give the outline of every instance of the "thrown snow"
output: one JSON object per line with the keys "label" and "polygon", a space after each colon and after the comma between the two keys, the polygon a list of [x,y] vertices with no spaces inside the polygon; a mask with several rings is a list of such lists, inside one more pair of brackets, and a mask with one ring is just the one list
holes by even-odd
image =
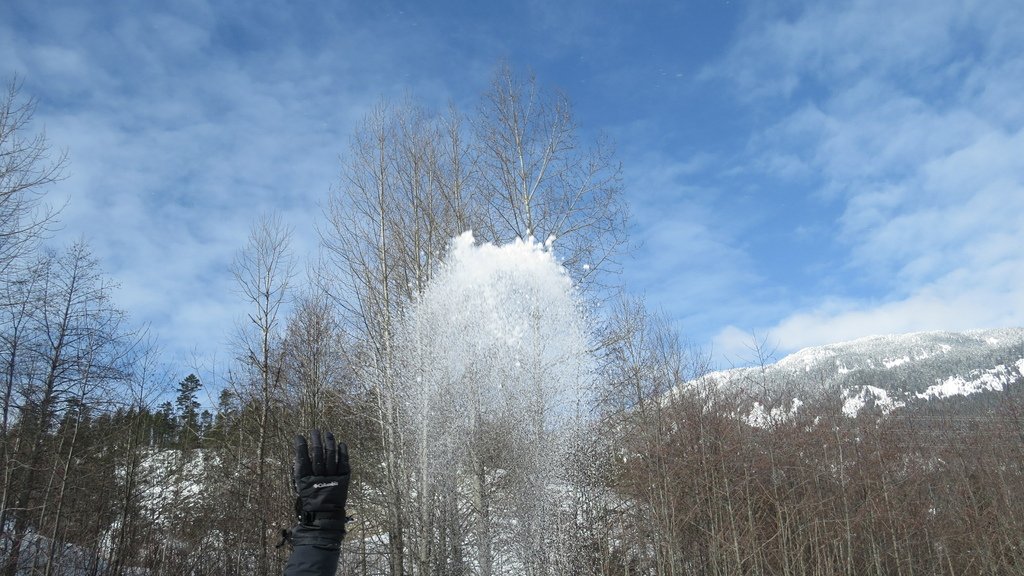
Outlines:
{"label": "thrown snow", "polygon": [[[542,244],[533,239],[502,245],[478,244],[469,231],[454,239],[448,254],[418,298],[404,311],[397,334],[396,375],[402,407],[404,437],[411,445],[410,466],[418,466],[421,477],[437,486],[447,481],[452,490],[461,486],[453,470],[467,469],[480,449],[480,441],[507,443],[516,450],[505,450],[502,464],[516,480],[503,489],[531,494],[515,500],[524,503],[508,520],[531,524],[538,534],[553,533],[555,519],[550,513],[560,500],[556,485],[567,464],[565,455],[588,412],[593,384],[589,334],[581,301],[571,279],[552,251],[554,240]],[[486,436],[491,430],[501,430],[497,438]]]}
{"label": "thrown snow", "polygon": [[450,250],[424,290],[403,315],[397,338],[399,349],[396,382],[409,382],[399,389],[408,437],[433,453],[423,459],[429,475],[446,476],[452,463],[470,459],[471,444],[482,428],[501,425],[505,438],[523,447],[506,464],[530,470],[527,477],[553,483],[565,463],[566,444],[589,412],[594,383],[590,341],[584,308],[568,274],[553,254],[553,241],[542,244],[533,239],[519,240],[505,245],[477,244],[471,232],[454,239]]}
{"label": "thrown snow", "polygon": [[550,405],[544,414],[552,418],[582,399],[589,368],[589,343],[582,308],[569,275],[553,255],[551,242],[541,244],[534,240],[517,240],[507,245],[477,244],[470,231],[455,238],[447,258],[405,317],[400,344],[409,352],[402,355],[411,361],[403,368],[412,373],[406,380],[422,381],[428,398],[418,397],[417,402],[449,400],[448,396],[462,400],[473,399],[483,411],[502,410],[510,399],[524,400],[533,396]]}

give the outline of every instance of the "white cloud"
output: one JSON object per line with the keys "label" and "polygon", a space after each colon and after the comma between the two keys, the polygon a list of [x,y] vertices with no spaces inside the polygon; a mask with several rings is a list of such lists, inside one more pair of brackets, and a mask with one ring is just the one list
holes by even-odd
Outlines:
{"label": "white cloud", "polygon": [[[127,10],[105,1],[84,5],[68,0],[45,3],[16,2],[0,11],[15,17],[0,17],[0,77],[20,73],[26,80],[25,93],[39,97],[38,124],[46,127],[52,143],[70,150],[70,178],[53,190],[60,197],[70,197],[58,242],[85,236],[108,272],[121,287],[115,299],[139,321],[152,323],[171,358],[197,346],[202,354],[222,347],[242,309],[227,270],[234,253],[245,244],[250,222],[263,211],[277,209],[293,229],[296,253],[311,254],[317,243],[314,223],[337,176],[354,127],[380,97],[398,99],[407,94],[428,106],[442,108],[451,103],[470,111],[511,42],[523,43],[523,32],[502,19],[437,13],[434,8],[400,7],[377,3],[339,3],[308,10],[277,0],[252,5],[194,0]],[[541,42],[529,49],[543,52]]]}
{"label": "white cloud", "polygon": [[[231,6],[196,3],[180,10],[173,6],[126,12],[101,3],[91,10],[72,5],[41,8],[18,5],[20,28],[0,20],[0,75],[20,74],[26,80],[25,93],[40,99],[35,121],[55,146],[68,149],[71,160],[68,179],[53,189],[56,198],[71,198],[61,217],[63,229],[55,240],[60,244],[84,236],[120,288],[115,299],[139,322],[151,323],[172,358],[198,346],[201,355],[221,347],[243,309],[227,271],[234,254],[245,243],[250,222],[263,211],[279,209],[295,232],[295,251],[308,254],[316,244],[315,219],[338,174],[338,154],[344,154],[353,125],[382,96],[425,87],[424,99],[445,103],[444,84],[426,74],[409,77],[398,63],[421,42],[405,37],[380,44],[387,21],[354,26],[342,19],[327,37],[309,38],[300,24],[268,14],[237,20]],[[259,40],[259,47],[243,46],[246,33]],[[257,29],[279,23],[272,36]],[[320,20],[337,19],[337,14],[322,13]]]}
{"label": "white cloud", "polygon": [[[748,21],[747,29],[727,58],[726,73],[750,96],[749,105],[768,106],[784,112],[780,120],[753,138],[751,150],[764,150],[757,165],[778,178],[810,177],[818,184],[817,194],[843,202],[845,208],[836,223],[836,236],[848,258],[832,263],[836,285],[871,285],[869,293],[852,288],[812,296],[770,324],[757,324],[789,350],[873,334],[939,329],[954,330],[1024,324],[1024,172],[1024,115],[1017,95],[1024,89],[1024,65],[1024,40],[1009,31],[1010,23],[1024,26],[1024,8],[1019,3],[887,2],[869,0],[807,7],[794,18],[768,16],[765,22]],[[716,348],[735,351],[745,330],[730,325],[718,334]]]}
{"label": "white cloud", "polygon": [[[850,340],[868,335],[937,330],[965,330],[1024,325],[1024,317],[1014,305],[1024,301],[1024,273],[1003,269],[989,277],[973,278],[977,283],[991,282],[997,286],[968,287],[956,280],[947,281],[918,290],[907,298],[867,307],[862,303],[834,306],[826,305],[809,312],[800,312],[785,319],[770,331],[780,342],[783,347],[790,350],[829,342]],[[1015,284],[1007,288],[1006,283]]]}
{"label": "white cloud", "polygon": [[913,0],[894,2],[883,0],[854,0],[842,2],[811,2],[783,7],[772,2],[751,8],[744,24],[736,35],[737,40],[725,60],[705,69],[704,77],[729,77],[748,97],[791,96],[810,83],[826,89],[831,85],[866,76],[896,77],[908,82],[929,81],[935,78],[936,68],[952,60],[971,56],[960,41],[964,35],[984,34],[991,46],[1012,41],[1013,26],[1021,22],[1021,9],[1015,0],[976,2]]}
{"label": "white cloud", "polygon": [[[761,329],[784,353],[810,346],[856,339],[864,336],[938,330],[958,331],[1024,325],[1024,270],[1019,261],[1005,261],[984,271],[957,269],[933,283],[916,289],[906,297],[877,302],[856,299],[826,298],[812,308],[791,313],[776,324]],[[735,360],[745,358],[744,353],[752,341],[751,332],[728,325],[715,336],[715,351]]]}
{"label": "white cloud", "polygon": [[722,201],[722,192],[712,187],[693,186],[688,183],[697,173],[714,168],[719,161],[701,152],[692,157],[675,160],[661,156],[633,157],[627,163],[627,187],[634,224],[634,240],[638,245],[632,259],[625,264],[624,283],[633,290],[643,291],[650,305],[664,310],[678,319],[682,330],[692,335],[692,330],[707,324],[727,311],[713,304],[734,295],[734,308],[745,306],[741,293],[756,282],[748,255],[735,244],[734,237],[742,227],[741,218],[723,222],[716,218],[716,204]]}
{"label": "white cloud", "polygon": [[[751,12],[728,54],[703,76],[732,79],[757,124],[745,151],[714,149],[714,155],[666,150],[625,159],[642,248],[627,280],[663,306],[720,326],[727,316],[737,328],[724,330],[718,342],[749,342],[747,322],[795,344],[891,330],[980,325],[1020,317],[1021,229],[1024,66],[1024,13],[1017,0],[954,2],[855,0],[809,4],[783,15],[766,8]],[[143,319],[172,318],[162,337],[209,343],[208,334],[227,334],[236,302],[225,270],[254,216],[271,207],[283,210],[303,252],[315,243],[312,227],[355,123],[378,97],[411,91],[430,105],[444,106],[450,97],[468,109],[500,56],[518,41],[532,55],[550,49],[544,39],[558,40],[561,58],[589,46],[621,40],[602,31],[597,14],[561,27],[563,8],[537,7],[551,17],[529,31],[503,31],[504,21],[431,22],[429,10],[410,15],[388,5],[334,7],[305,14],[271,1],[242,15],[238,5],[196,2],[129,13],[107,5],[24,7],[17,28],[0,20],[0,60],[6,69],[30,74],[26,91],[41,97],[39,121],[46,124],[52,141],[72,152],[71,177],[55,191],[73,198],[63,217],[69,236],[85,233],[122,287],[124,306]],[[835,228],[834,240],[843,254],[821,286],[769,285],[752,254],[773,241],[755,236],[788,207],[759,211],[757,202],[771,203],[777,181],[841,205],[835,221],[794,218],[804,230]],[[602,60],[587,69],[620,90],[645,93],[651,87],[627,66]],[[646,151],[674,130],[660,114],[621,140]],[[665,55],[620,55],[640,69]],[[752,192],[745,187],[761,177],[773,181]],[[842,287],[870,283],[869,296]]]}

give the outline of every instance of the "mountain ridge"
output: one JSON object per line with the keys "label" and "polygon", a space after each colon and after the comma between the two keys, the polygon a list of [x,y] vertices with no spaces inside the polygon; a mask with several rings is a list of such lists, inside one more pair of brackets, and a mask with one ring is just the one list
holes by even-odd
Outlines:
{"label": "mountain ridge", "polygon": [[801,349],[770,364],[714,371],[698,379],[704,384],[747,395],[751,398],[752,414],[764,411],[762,396],[769,395],[779,404],[775,409],[790,412],[810,400],[838,393],[843,400],[843,411],[849,416],[856,416],[864,406],[875,405],[884,413],[924,401],[1000,391],[1012,383],[1024,380],[1024,327],[1010,327],[959,332],[938,331],[870,336],[854,340]]}

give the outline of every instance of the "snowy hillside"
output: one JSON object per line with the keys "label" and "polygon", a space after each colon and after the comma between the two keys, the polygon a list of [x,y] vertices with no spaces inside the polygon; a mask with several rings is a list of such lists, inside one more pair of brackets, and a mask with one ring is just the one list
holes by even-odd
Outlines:
{"label": "snowy hillside", "polygon": [[[928,332],[862,338],[854,341],[804,349],[783,358],[774,364],[713,372],[703,378],[702,383],[748,394],[753,398],[769,393],[789,408],[781,413],[787,413],[811,398],[837,393],[841,395],[844,413],[854,417],[864,406],[873,405],[885,413],[913,403],[1003,390],[1006,385],[1021,380],[1024,372],[1024,328],[1006,328],[958,333],[948,332]],[[757,423],[764,408],[754,399],[751,420]]]}

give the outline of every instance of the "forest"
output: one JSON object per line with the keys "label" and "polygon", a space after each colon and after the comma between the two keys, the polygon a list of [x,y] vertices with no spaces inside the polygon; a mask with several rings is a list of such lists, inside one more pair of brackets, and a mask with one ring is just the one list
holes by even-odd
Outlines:
{"label": "forest", "polygon": [[[348,526],[339,573],[350,575],[474,575],[1011,574],[1024,565],[1024,377],[988,400],[948,399],[885,414],[867,408],[852,418],[843,413],[841,392],[828,390],[790,411],[774,383],[724,388],[704,379],[710,363],[668,320],[622,290],[618,276],[629,248],[628,211],[612,142],[582,138],[566,95],[546,88],[531,76],[502,67],[473,110],[431,110],[411,99],[381,103],[366,116],[341,156],[338,183],[325,201],[316,262],[298,262],[280,214],[258,217],[230,269],[248,313],[228,339],[234,356],[225,379],[212,389],[191,371],[164,365],[154,338],[117,305],[114,285],[84,241],[56,249],[47,242],[61,215],[46,196],[66,175],[67,159],[31,124],[35,102],[12,81],[0,105],[0,354],[3,367],[0,575],[278,575],[288,550],[276,546],[282,529],[294,523],[290,446],[295,433],[328,428],[349,445],[353,469]],[[769,415],[755,426],[747,416],[753,401]]]}

